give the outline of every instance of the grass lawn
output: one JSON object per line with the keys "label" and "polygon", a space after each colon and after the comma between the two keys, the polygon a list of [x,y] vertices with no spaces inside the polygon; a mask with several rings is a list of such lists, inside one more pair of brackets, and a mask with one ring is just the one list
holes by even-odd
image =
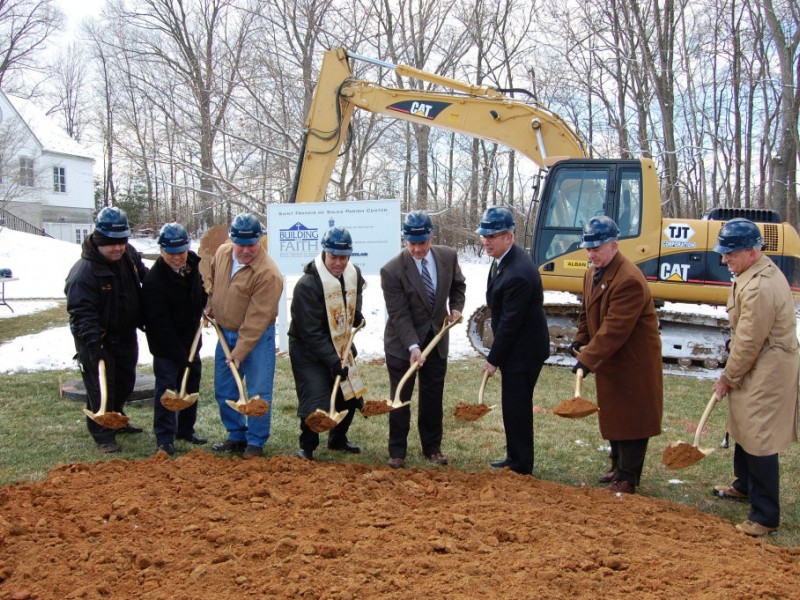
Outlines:
{"label": "grass lawn", "polygon": [[[152,404],[135,402],[126,409],[133,423],[145,428],[145,434],[119,436],[124,452],[109,456],[98,453],[86,429],[81,403],[58,398],[59,381],[79,377],[77,370],[22,373],[0,376],[0,484],[39,480],[57,464],[117,459],[141,459],[153,455],[156,441],[152,433]],[[721,449],[720,444],[725,432],[726,403],[720,404],[710,418],[701,446],[716,451],[695,466],[678,471],[667,470],[660,457],[667,444],[680,440],[692,443],[695,426],[710,396],[711,381],[668,375],[665,379],[665,410],[662,435],[651,440],[639,493],[696,507],[702,511],[715,514],[736,523],[747,517],[747,504],[715,499],[710,492],[712,485],[732,481],[732,449]],[[608,469],[607,445],[599,436],[596,416],[568,421],[548,413],[560,400],[573,396],[575,378],[567,368],[545,366],[533,399],[540,414],[535,415],[535,477],[574,486],[597,486],[596,477]],[[480,382],[479,359],[450,362],[445,397],[445,435],[442,449],[455,468],[470,471],[488,469],[488,462],[504,457],[504,435],[499,407],[478,421],[471,423],[454,420],[452,414],[457,401],[476,402]],[[272,434],[266,448],[268,455],[292,455],[296,450],[299,431],[294,385],[288,358],[284,356],[277,359]],[[357,415],[350,432],[350,439],[363,447],[360,456],[328,453],[323,442],[316,456],[319,460],[356,461],[368,464],[385,464],[387,457],[388,422],[385,416],[364,419]],[[796,443],[781,458],[783,526],[772,543],[784,546],[800,546],[800,503],[798,497],[800,462]],[[213,442],[226,438],[214,400],[211,361],[205,361],[196,431]],[[369,400],[388,397],[388,377],[382,364],[361,364],[360,369],[369,389]],[[432,468],[420,454],[418,435],[412,426],[407,461],[408,467]],[[499,379],[487,383],[486,404],[499,404]],[[589,377],[584,386],[583,397],[595,399],[594,377]],[[179,441],[178,452],[187,451],[190,447]]]}

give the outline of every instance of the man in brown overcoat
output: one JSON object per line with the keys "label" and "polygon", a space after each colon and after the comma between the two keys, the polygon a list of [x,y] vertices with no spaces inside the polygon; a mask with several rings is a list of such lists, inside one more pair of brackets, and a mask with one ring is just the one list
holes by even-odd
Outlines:
{"label": "man in brown overcoat", "polygon": [[735,527],[748,535],[760,537],[777,532],[780,517],[778,453],[797,440],[798,376],[800,369],[794,301],[787,280],[771,259],[762,254],[763,237],[754,222],[736,217],[727,222],[720,231],[715,252],[722,254],[722,261],[735,276],[728,298],[727,307],[731,328],[730,354],[724,370],[712,388],[720,400],[728,395],[729,410],[727,427],[736,442],[734,453],[734,480],[732,484],[715,486],[714,491],[719,497],[750,501],[749,519]]}
{"label": "man in brown overcoat", "polygon": [[660,336],[658,330],[658,321],[649,288],[641,271],[618,251],[619,228],[607,215],[591,218],[584,228],[581,247],[586,248],[591,265],[584,276],[583,297],[577,335],[571,347],[579,360],[572,371],[582,370],[584,375],[595,372],[601,435],[610,442],[612,469],[599,478],[600,483],[609,483],[609,490],[633,494],[640,479],[649,438],[660,435],[663,406],[663,391]]}

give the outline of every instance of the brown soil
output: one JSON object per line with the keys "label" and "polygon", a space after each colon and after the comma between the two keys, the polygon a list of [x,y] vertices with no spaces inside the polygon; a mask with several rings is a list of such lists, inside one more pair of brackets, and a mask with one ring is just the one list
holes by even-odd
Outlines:
{"label": "brown soil", "polygon": [[176,394],[174,395],[170,395],[169,390],[161,397],[160,401],[163,406],[169,410],[176,412],[187,408],[196,402],[198,394],[188,394],[187,396],[181,397]]}
{"label": "brown soil", "polygon": [[454,417],[457,419],[467,421],[475,421],[489,413],[491,409],[484,404],[469,404],[462,402],[457,402],[454,412]]}
{"label": "brown soil", "polygon": [[666,447],[662,455],[662,461],[665,466],[671,469],[681,469],[693,465],[707,456],[698,448],[686,442],[679,442]]}
{"label": "brown soil", "polygon": [[369,400],[364,403],[361,414],[365,417],[379,416],[391,412],[392,408],[390,403],[385,400]]}
{"label": "brown soil", "polygon": [[241,413],[247,416],[257,417],[261,417],[267,414],[270,406],[269,402],[263,399],[258,396],[254,396],[248,400],[244,405],[237,405],[237,410]]}
{"label": "brown soil", "polygon": [[121,598],[193,600],[199,598],[317,598],[321,599],[496,598],[592,599],[597,598],[796,598],[800,577],[800,549],[780,548],[745,536],[721,519],[687,507],[635,495],[617,495],[601,489],[569,487],[503,471],[467,473],[448,468],[393,470],[380,466],[311,462],[285,457],[251,460],[225,459],[197,450],[170,461],[164,453],[147,460],[68,465],[54,469],[42,483],[0,487],[0,599]]}
{"label": "brown soil", "polygon": [[315,411],[315,412],[306,417],[304,421],[311,431],[318,433],[324,432],[334,428],[337,425],[336,421],[332,419],[324,412]]}
{"label": "brown soil", "polygon": [[558,416],[566,418],[581,418],[596,413],[598,409],[597,405],[581,397],[577,396],[567,400],[561,401],[558,405],[553,408],[552,413]]}
{"label": "brown soil", "polygon": [[129,417],[117,412],[107,412],[101,415],[95,414],[89,415],[95,422],[107,428],[115,430],[121,429],[125,427],[129,421]]}

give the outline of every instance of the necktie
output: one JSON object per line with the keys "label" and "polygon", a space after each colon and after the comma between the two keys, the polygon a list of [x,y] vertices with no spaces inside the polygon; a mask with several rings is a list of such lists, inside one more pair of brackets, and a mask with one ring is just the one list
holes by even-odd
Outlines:
{"label": "necktie", "polygon": [[421,276],[423,283],[428,295],[431,306],[433,306],[435,302],[435,290],[433,282],[429,271],[427,267],[427,259],[423,258],[421,261]]}
{"label": "necktie", "polygon": [[498,266],[497,261],[496,259],[493,259],[490,269],[490,280],[494,279],[497,273]]}
{"label": "necktie", "polygon": [[596,269],[593,275],[593,284],[592,288],[594,289],[597,285],[602,277],[604,272],[604,269]]}

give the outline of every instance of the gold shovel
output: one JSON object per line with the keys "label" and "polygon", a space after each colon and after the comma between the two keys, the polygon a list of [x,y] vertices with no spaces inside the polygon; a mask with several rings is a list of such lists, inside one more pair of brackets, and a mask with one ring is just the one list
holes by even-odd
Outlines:
{"label": "gold shovel", "polygon": [[99,383],[100,391],[100,407],[98,413],[92,413],[88,408],[83,408],[83,412],[91,419],[100,425],[109,429],[117,430],[125,427],[129,420],[129,416],[116,412],[106,412],[108,398],[105,361],[101,358],[98,362]]}
{"label": "gold shovel", "polygon": [[[347,416],[348,411],[337,412],[335,408],[335,402],[342,377],[337,374],[330,398],[330,407],[328,412],[318,409],[305,418],[304,422],[309,428],[316,433],[321,433],[334,428]],[[342,367],[344,367],[351,350],[352,343],[356,333],[366,324],[364,320],[355,328],[351,330],[347,343],[340,358]]]}
{"label": "gold shovel", "polygon": [[553,414],[565,418],[582,418],[598,412],[598,406],[590,401],[581,397],[581,390],[584,374],[582,369],[578,369],[576,373],[575,394],[573,398],[567,399],[560,402],[557,406],[553,408]]}
{"label": "gold shovel", "polygon": [[220,345],[225,355],[239,391],[239,397],[238,401],[226,400],[226,404],[238,412],[247,416],[254,417],[262,417],[267,414],[270,407],[269,403],[258,395],[248,398],[246,394],[245,388],[235,363],[231,358],[231,352],[223,333],[214,319],[210,317],[204,316],[214,327],[217,333]]}
{"label": "gold shovel", "polygon": [[[395,393],[394,401],[388,398],[384,400],[393,410],[399,408],[409,405],[411,402],[402,402],[400,399],[400,394],[405,384],[415,373],[420,367],[419,361],[415,361],[409,368],[398,384]],[[448,323],[448,317],[445,317],[441,329],[433,338],[421,353],[421,358],[426,358],[448,331],[454,326],[462,322],[463,318],[460,314],[457,319]]]}
{"label": "gold shovel", "polygon": [[484,416],[496,407],[496,405],[491,406],[487,406],[484,401],[484,394],[486,385],[489,378],[489,371],[484,371],[478,394],[478,404],[469,404],[462,402],[457,403],[454,413],[456,419],[467,421],[475,421]]}
{"label": "gold shovel", "polygon": [[[194,404],[199,396],[199,392],[188,394],[186,392],[187,385],[191,367],[187,366],[184,373],[179,394],[173,390],[167,389],[162,395],[160,399],[163,406],[169,410],[174,411],[180,411]],[[201,319],[195,336],[191,345],[188,357],[188,363],[191,364],[195,356],[202,333],[203,323]]]}
{"label": "gold shovel", "polygon": [[665,466],[672,469],[678,469],[687,467],[697,463],[713,452],[713,449],[700,449],[699,445],[701,434],[714,407],[719,402],[715,392],[713,393],[706,407],[695,432],[694,441],[692,445],[682,441],[676,442],[668,446],[664,451],[662,455],[662,461]]}

